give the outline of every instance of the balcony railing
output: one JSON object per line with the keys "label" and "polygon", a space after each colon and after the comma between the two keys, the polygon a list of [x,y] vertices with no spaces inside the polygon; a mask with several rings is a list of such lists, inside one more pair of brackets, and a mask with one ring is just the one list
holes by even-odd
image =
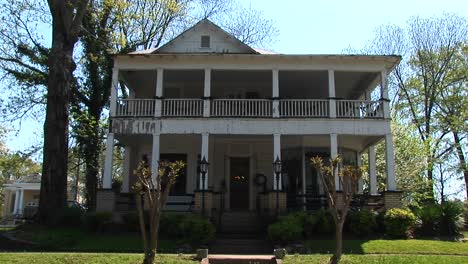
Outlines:
{"label": "balcony railing", "polygon": [[360,119],[365,118],[383,118],[383,114],[382,101],[374,101],[352,100],[337,100],[336,104],[337,108],[337,118],[356,118]]}
{"label": "balcony railing", "polygon": [[[330,115],[330,101],[322,99],[290,99],[278,100],[278,109],[274,108],[274,100],[264,99],[213,99],[208,101],[201,99],[160,99],[161,104],[156,103],[158,99],[118,99],[116,106],[115,117],[148,117],[152,116],[173,117],[200,117],[204,116],[219,117],[253,117],[270,118],[274,117],[289,118],[328,118]],[[347,100],[336,100],[336,118],[343,118],[362,119],[367,118],[383,118],[383,101]],[[204,113],[206,101],[210,104],[210,111]]]}
{"label": "balcony railing", "polygon": [[220,117],[271,117],[273,113],[272,110],[272,101],[267,99],[213,99],[211,106],[211,116]]}
{"label": "balcony railing", "polygon": [[155,100],[151,99],[118,99],[116,106],[116,116],[128,117],[130,116],[137,117],[154,116],[155,106]]}
{"label": "balcony railing", "polygon": [[173,117],[199,117],[203,115],[203,103],[204,103],[202,99],[164,99],[162,105],[162,116]]}
{"label": "balcony railing", "polygon": [[281,117],[329,117],[329,100],[311,99],[289,99],[287,100],[280,100],[280,105],[279,113]]}

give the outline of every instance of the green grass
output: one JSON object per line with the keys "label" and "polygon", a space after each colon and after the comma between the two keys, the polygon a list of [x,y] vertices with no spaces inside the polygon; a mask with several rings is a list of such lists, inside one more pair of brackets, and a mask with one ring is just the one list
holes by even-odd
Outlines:
{"label": "green grass", "polygon": [[[389,240],[377,239],[375,240],[344,240],[344,252],[350,254],[413,254],[452,255],[464,255],[468,256],[468,243],[454,242],[447,241],[425,240],[416,239],[406,240]],[[304,243],[311,248],[313,253],[329,253],[334,251],[334,240],[312,240]]]}
{"label": "green grass", "polygon": [[[468,263],[468,257],[462,256],[457,256],[423,255],[352,255],[344,255],[342,258],[341,264],[387,264],[436,264],[461,264]],[[283,264],[294,264],[298,263],[305,264],[326,263],[329,258],[329,255],[293,255],[285,257]]]}
{"label": "green grass", "polygon": [[[61,263],[74,264],[82,263],[93,264],[139,264],[142,260],[142,254],[122,254],[70,253],[0,253],[0,263],[10,264],[19,263],[49,264],[57,264]],[[383,263],[410,264],[451,264],[455,263],[459,264],[468,263],[468,257],[460,256],[447,256],[431,255],[423,256],[413,255],[409,256],[395,255],[344,255],[341,264],[379,264]],[[299,263],[304,264],[326,263],[330,255],[293,255],[285,257],[284,264],[295,264]],[[194,264],[199,262],[193,260],[193,256],[187,255],[170,255],[164,254],[157,257],[157,263],[172,264]]]}
{"label": "green grass", "polygon": [[[33,242],[51,250],[83,252],[142,252],[142,242],[138,233],[119,234],[115,235],[109,234],[90,233],[79,229],[67,228],[55,228],[49,229],[39,228],[35,229],[31,228],[27,228],[13,231],[14,236],[21,239]],[[175,253],[177,249],[177,241],[163,240],[159,241],[158,251],[162,253]]]}
{"label": "green grass", "polygon": [[[122,263],[129,264],[139,264],[142,262],[143,258],[142,254],[116,254],[76,253],[0,253],[0,263],[8,264],[19,263],[50,264],[57,264],[61,263],[74,264],[82,263],[91,264],[118,264]],[[193,260],[193,256],[187,255],[165,255],[157,255],[157,263],[172,264],[189,264],[200,263]]]}

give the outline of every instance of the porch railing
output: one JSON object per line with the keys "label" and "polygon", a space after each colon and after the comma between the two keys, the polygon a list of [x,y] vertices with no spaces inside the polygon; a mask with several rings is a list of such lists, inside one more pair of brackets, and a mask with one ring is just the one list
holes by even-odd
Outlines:
{"label": "porch railing", "polygon": [[[202,117],[204,113],[204,99],[178,99],[160,99],[161,104],[157,104],[157,99],[118,99],[117,102],[114,116],[121,117],[146,117],[153,116],[157,113],[164,117]],[[209,116],[216,117],[255,117],[272,118],[274,114],[273,104],[274,100],[264,99],[212,99],[210,102],[210,111]],[[283,100],[278,100],[277,116],[287,118],[303,117],[304,118],[329,118],[330,101],[321,99],[285,99]],[[349,100],[336,100],[336,118],[352,118],[356,119],[373,118],[383,118],[383,101]],[[155,107],[161,107],[160,111]]]}
{"label": "porch railing", "polygon": [[203,115],[203,99],[164,99],[162,106],[162,116],[173,117],[197,117]]}
{"label": "porch railing", "polygon": [[288,99],[286,100],[280,100],[279,108],[279,113],[281,117],[329,117],[329,100],[311,99]]}
{"label": "porch railing", "polygon": [[272,101],[267,99],[213,99],[211,105],[211,116],[220,117],[272,117]]}
{"label": "porch railing", "polygon": [[336,102],[337,110],[337,114],[336,112],[338,118],[383,118],[383,114],[382,101],[375,101],[353,100],[337,100]]}
{"label": "porch railing", "polygon": [[137,116],[141,117],[148,116],[154,116],[155,106],[155,101],[152,99],[118,99],[116,106],[116,116]]}

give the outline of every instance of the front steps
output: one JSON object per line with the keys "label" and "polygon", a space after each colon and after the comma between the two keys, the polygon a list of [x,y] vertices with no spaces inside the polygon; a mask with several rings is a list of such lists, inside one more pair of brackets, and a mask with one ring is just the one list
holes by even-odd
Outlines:
{"label": "front steps", "polygon": [[209,249],[209,254],[245,254],[252,255],[254,254],[269,255],[273,254],[273,246],[263,238],[265,238],[264,229],[261,224],[261,221],[256,212],[242,211],[229,211],[222,214],[220,218],[218,230],[217,238],[211,245]]}
{"label": "front steps", "polygon": [[226,255],[211,255],[206,259],[200,263],[207,264],[242,264],[272,264],[281,263],[281,261],[277,261],[273,256],[246,256]]}

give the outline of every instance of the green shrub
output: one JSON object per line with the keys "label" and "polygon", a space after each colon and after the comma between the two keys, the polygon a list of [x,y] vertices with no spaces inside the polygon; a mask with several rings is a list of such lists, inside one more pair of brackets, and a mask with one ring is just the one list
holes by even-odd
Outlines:
{"label": "green shrub", "polygon": [[67,207],[63,209],[62,210],[59,217],[59,223],[57,223],[61,226],[72,227],[80,227],[82,223],[81,219],[84,213],[80,208],[72,207]]}
{"label": "green shrub", "polygon": [[439,230],[441,235],[448,236],[455,236],[461,234],[463,211],[463,203],[455,201],[445,201],[441,206],[441,213]]}
{"label": "green shrub", "polygon": [[188,217],[198,217],[196,216],[191,214],[187,215],[188,214],[172,213],[164,213],[161,215],[159,231],[160,229],[160,234],[162,237],[171,238],[179,238],[183,237],[183,233],[182,232],[179,228],[179,224],[183,221]]}
{"label": "green shrub", "polygon": [[177,234],[181,236],[177,237],[185,242],[188,242],[196,244],[203,243],[207,243],[211,241],[215,238],[215,234],[216,230],[213,224],[208,220],[198,215],[192,214],[188,214],[180,218],[181,220],[177,226],[178,231]]}
{"label": "green shrub", "polygon": [[135,212],[127,212],[129,213],[122,214],[122,219],[128,231],[140,231],[138,214]]}
{"label": "green shrub", "polygon": [[386,230],[386,234],[392,237],[406,237],[409,230],[414,226],[416,219],[415,215],[410,211],[406,209],[394,208],[388,210],[385,214],[384,218],[384,222]]}
{"label": "green shrub", "polygon": [[359,236],[366,236],[374,232],[377,228],[376,214],[372,211],[365,209],[361,209],[363,210],[349,212],[349,214],[347,218],[347,222],[349,230],[352,233]]}
{"label": "green shrub", "polygon": [[95,232],[97,231],[101,231],[104,225],[111,222],[111,220],[113,216],[112,212],[94,212],[92,213],[87,213],[83,218],[83,223],[87,230]]}
{"label": "green shrub", "polygon": [[418,225],[416,231],[419,235],[430,236],[434,236],[439,234],[440,223],[441,217],[441,207],[437,204],[424,206],[416,210],[416,215],[418,219]]}
{"label": "green shrub", "polygon": [[287,216],[279,218],[278,222],[269,225],[268,230],[268,237],[272,242],[281,243],[287,243],[302,239],[303,229],[301,223],[301,219],[292,215]]}
{"label": "green shrub", "polygon": [[333,217],[329,210],[326,210],[322,208],[312,214],[312,217],[316,218],[315,219],[315,225],[314,229],[316,233],[321,234],[330,234],[334,232],[335,228]]}

